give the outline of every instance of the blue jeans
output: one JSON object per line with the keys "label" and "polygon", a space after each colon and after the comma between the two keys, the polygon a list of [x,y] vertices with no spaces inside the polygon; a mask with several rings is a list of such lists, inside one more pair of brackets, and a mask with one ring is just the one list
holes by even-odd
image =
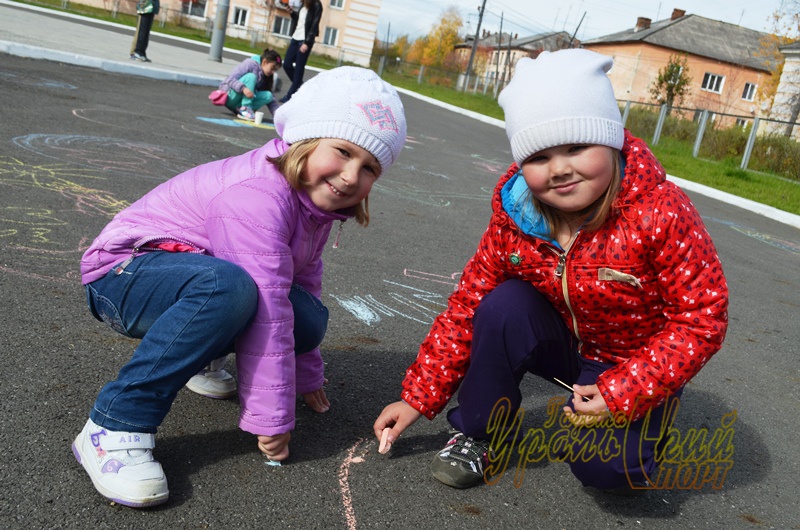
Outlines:
{"label": "blue jeans", "polygon": [[[136,257],[119,275],[113,269],[104,277],[86,286],[87,303],[94,316],[125,336],[142,339],[129,362],[121,369],[117,378],[103,387],[90,413],[90,418],[97,424],[110,430],[155,433],[169,410],[178,392],[190,378],[215,359],[233,351],[234,340],[250,323],[256,312],[258,293],[255,283],[247,272],[231,262],[206,255],[152,251]],[[321,342],[327,328],[328,311],[317,298],[295,284],[288,295],[295,312],[295,351],[301,353],[314,350]]]}

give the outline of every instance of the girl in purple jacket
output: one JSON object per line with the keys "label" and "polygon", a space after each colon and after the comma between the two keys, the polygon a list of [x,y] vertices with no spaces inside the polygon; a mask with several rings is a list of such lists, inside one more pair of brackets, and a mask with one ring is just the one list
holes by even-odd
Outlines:
{"label": "girl in purple jacket", "polygon": [[180,389],[192,379],[191,389],[212,397],[224,397],[237,387],[232,377],[221,368],[227,353],[236,351],[241,428],[258,436],[258,448],[274,462],[288,457],[297,393],[317,412],[326,412],[330,405],[323,390],[324,376],[319,347],[326,331],[328,312],[321,302],[322,252],[333,224],[353,217],[365,227],[369,220],[367,197],[375,180],[395,162],[406,138],[405,112],[396,91],[369,70],[343,66],[317,75],[275,114],[278,138],[251,152],[196,167],[165,182],[116,215],[87,250],[80,264],[90,312],[121,334],[142,340],[116,379],[103,387],[71,449],[101,495],[132,508],[165,503],[169,489],[161,465],[153,459],[154,436]]}

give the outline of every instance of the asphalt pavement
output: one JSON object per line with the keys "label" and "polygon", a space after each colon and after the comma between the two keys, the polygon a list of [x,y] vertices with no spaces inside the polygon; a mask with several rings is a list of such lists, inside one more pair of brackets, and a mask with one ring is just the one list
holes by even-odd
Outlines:
{"label": "asphalt pavement", "polygon": [[[205,99],[209,91],[243,56],[226,49],[222,63],[208,59],[208,47],[153,34],[147,65],[127,59],[133,30],[0,1],[0,168],[0,386],[2,390],[0,527],[5,528],[414,528],[775,528],[800,528],[800,465],[794,443],[800,431],[797,360],[800,355],[800,232],[797,218],[685,184],[717,246],[731,288],[730,327],[724,347],[687,387],[676,426],[680,440],[706,440],[684,456],[681,479],[639,498],[617,498],[581,488],[564,464],[545,460],[519,467],[516,453],[499,483],[461,491],[446,487],[429,477],[428,462],[447,438],[445,417],[419,421],[395,444],[390,455],[379,455],[370,427],[382,407],[397,399],[404,371],[474,248],[489,219],[489,192],[511,159],[506,137],[496,120],[479,119],[403,92],[410,137],[398,163],[376,183],[371,196],[372,223],[366,229],[347,223],[338,249],[327,249],[323,302],[331,309],[331,323],[323,346],[331,410],[321,416],[299,405],[291,459],[282,467],[266,467],[252,436],[237,429],[237,401],[211,401],[182,390],[156,438],[155,456],[163,463],[170,484],[171,500],[159,508],[135,510],[110,503],[97,494],[69,449],[98,391],[129,357],[136,344],[93,320],[85,306],[78,270],[81,253],[113,214],[162,181],[201,163],[242,153],[276,137],[270,125],[258,128],[240,121]],[[523,384],[525,428],[536,429],[546,420],[548,398],[563,395],[558,388],[529,377]],[[690,474],[705,462],[716,478],[695,489]]]}

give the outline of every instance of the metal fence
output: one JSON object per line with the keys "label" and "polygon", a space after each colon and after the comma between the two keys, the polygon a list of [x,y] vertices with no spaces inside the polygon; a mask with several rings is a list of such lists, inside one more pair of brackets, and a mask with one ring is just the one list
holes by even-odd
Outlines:
{"label": "metal fence", "polygon": [[690,146],[693,157],[734,162],[739,168],[776,174],[800,182],[800,143],[796,140],[800,134],[800,124],[750,116],[712,112],[706,109],[685,108],[626,101],[621,103],[624,125],[634,134],[645,139],[653,146],[666,141],[681,142]]}

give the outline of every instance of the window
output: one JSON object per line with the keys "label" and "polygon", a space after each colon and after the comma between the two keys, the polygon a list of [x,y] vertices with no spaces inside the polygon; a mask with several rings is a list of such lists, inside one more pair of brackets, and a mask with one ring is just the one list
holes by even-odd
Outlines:
{"label": "window", "polygon": [[185,15],[200,17],[204,17],[205,13],[206,4],[206,0],[181,0],[181,13]]}
{"label": "window", "polygon": [[242,26],[246,26],[248,13],[248,10],[237,7],[234,7],[233,14],[233,18],[231,22],[233,25]]}
{"label": "window", "polygon": [[755,84],[749,83],[745,83],[744,88],[742,95],[742,99],[748,101],[754,101],[755,94],[757,87]]}
{"label": "window", "polygon": [[289,32],[290,28],[291,21],[289,18],[278,16],[274,20],[272,32],[275,34],[286,36],[290,36]]}
{"label": "window", "polygon": [[717,93],[721,93],[724,82],[724,76],[720,76],[715,74],[707,73],[704,76],[701,88],[705,90]]}
{"label": "window", "polygon": [[326,27],[325,30],[323,41],[324,44],[332,46],[336,46],[336,42],[338,34],[338,29],[329,27]]}
{"label": "window", "polygon": [[737,126],[743,129],[743,130],[746,129],[748,123],[747,120],[746,120],[742,118],[737,118],[736,121],[736,126]]}
{"label": "window", "polygon": [[344,1],[345,0],[330,0],[330,7],[338,9],[343,9]]}

